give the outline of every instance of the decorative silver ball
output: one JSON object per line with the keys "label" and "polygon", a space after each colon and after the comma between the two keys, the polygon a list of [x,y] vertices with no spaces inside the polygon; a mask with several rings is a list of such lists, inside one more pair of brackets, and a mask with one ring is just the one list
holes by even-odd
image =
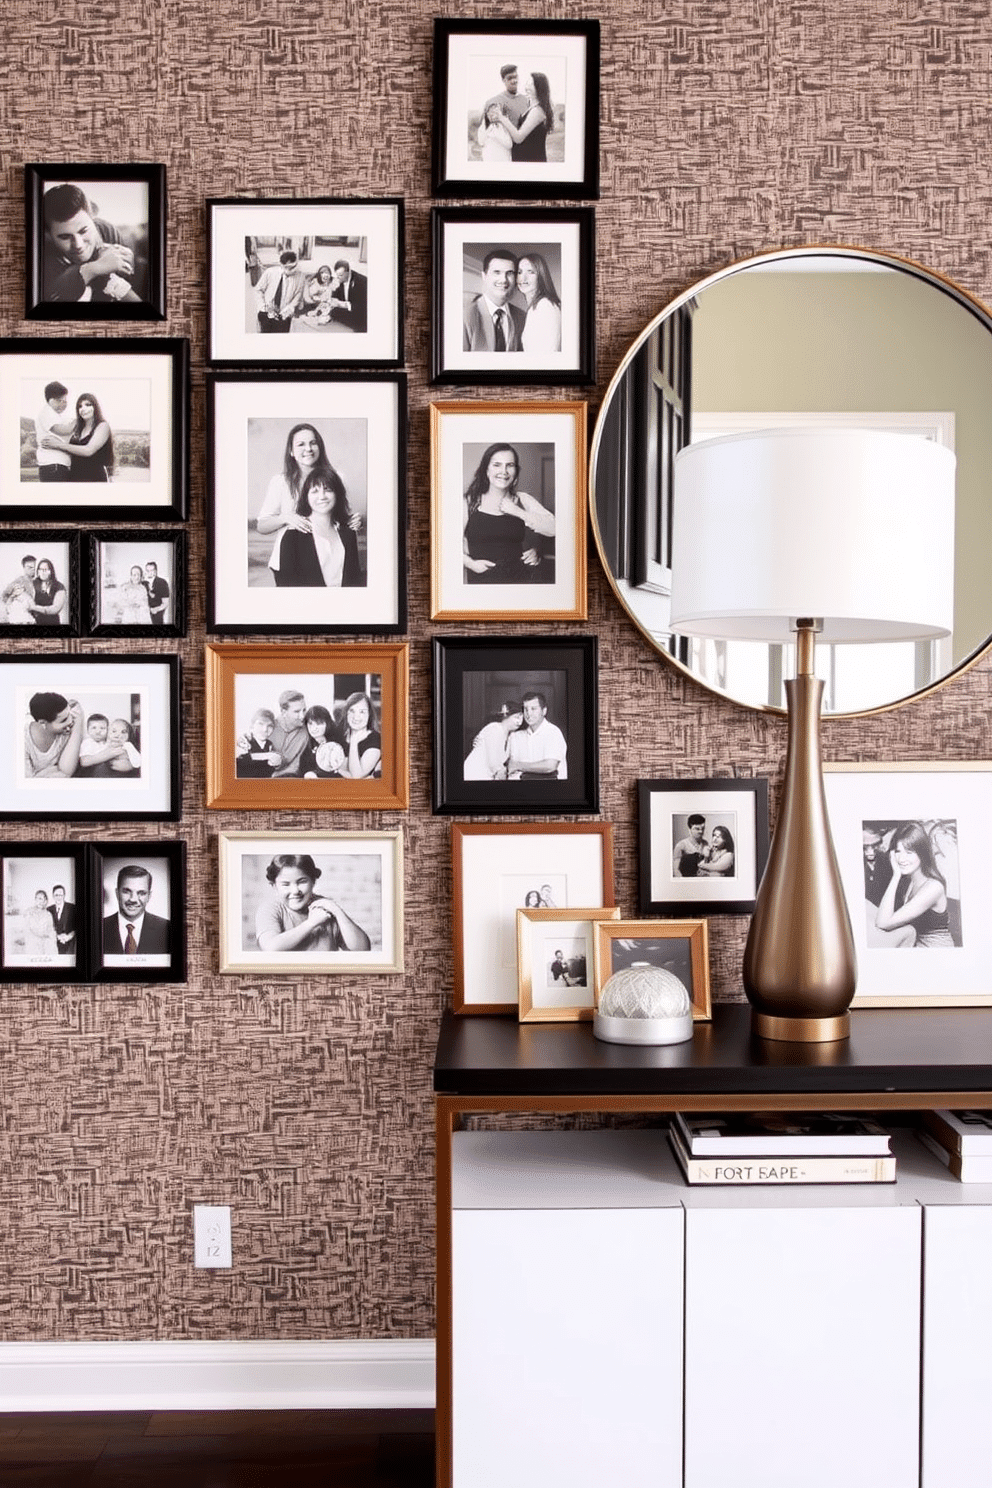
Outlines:
{"label": "decorative silver ball", "polygon": [[690,995],[682,981],[671,971],[644,963],[636,963],[611,975],[603,987],[593,1022],[593,1033],[602,1040],[616,1043],[666,1044],[682,1042],[691,1038],[693,1033]]}

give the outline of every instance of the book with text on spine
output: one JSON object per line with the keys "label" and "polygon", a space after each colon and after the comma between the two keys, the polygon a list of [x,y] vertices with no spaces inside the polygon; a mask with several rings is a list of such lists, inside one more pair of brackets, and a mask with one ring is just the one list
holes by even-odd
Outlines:
{"label": "book with text on spine", "polygon": [[896,1175],[896,1160],[894,1156],[767,1156],[719,1159],[694,1157],[687,1153],[673,1131],[669,1133],[671,1146],[688,1184],[754,1186],[801,1184],[894,1183]]}
{"label": "book with text on spine", "polygon": [[715,1115],[676,1112],[672,1119],[673,1126],[688,1153],[695,1157],[754,1157],[758,1156],[831,1155],[886,1156],[890,1151],[890,1133],[874,1121],[845,1113],[742,1113]]}

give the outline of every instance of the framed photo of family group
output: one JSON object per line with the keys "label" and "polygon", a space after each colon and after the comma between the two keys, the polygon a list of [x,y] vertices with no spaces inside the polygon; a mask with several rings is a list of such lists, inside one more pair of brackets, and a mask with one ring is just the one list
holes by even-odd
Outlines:
{"label": "framed photo of family group", "polygon": [[434,22],[434,68],[433,183],[435,196],[590,199],[599,195],[599,21],[481,20],[444,18]]}
{"label": "framed photo of family group", "polygon": [[401,198],[357,199],[344,198],[282,199],[225,198],[207,200],[209,276],[208,309],[209,359],[245,365],[279,362],[347,366],[370,365],[401,367],[403,360],[403,325],[401,283],[404,246],[404,204]]}
{"label": "framed photo of family group", "polygon": [[595,381],[594,310],[594,217],[593,208],[434,208],[432,212],[432,315],[431,382],[457,384],[585,384]]}
{"label": "framed photo of family group", "polygon": [[431,618],[445,620],[480,619],[579,620],[586,618],[586,405],[555,402],[486,403],[474,400],[431,404],[432,519]]}
{"label": "framed photo of family group", "polygon": [[400,633],[406,626],[406,381],[402,374],[216,373],[207,376],[209,526],[208,541],[208,629],[218,634]]}
{"label": "framed photo of family group", "polygon": [[407,644],[357,645],[224,644],[206,646],[206,767],[208,808],[279,809],[406,809],[409,799],[407,712],[408,678]]}
{"label": "framed photo of family group", "polygon": [[186,937],[184,904],[185,844],[181,842],[117,841],[112,843],[0,842],[0,880],[4,913],[0,919],[0,981],[70,982],[87,981],[184,981],[186,977]]}
{"label": "framed photo of family group", "polygon": [[189,342],[182,338],[0,338],[0,520],[65,522],[69,517],[106,522],[185,519],[187,512],[189,368]]}

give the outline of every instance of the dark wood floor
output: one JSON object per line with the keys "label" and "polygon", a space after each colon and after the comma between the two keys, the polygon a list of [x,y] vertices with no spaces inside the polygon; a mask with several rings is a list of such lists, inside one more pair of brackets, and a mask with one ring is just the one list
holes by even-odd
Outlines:
{"label": "dark wood floor", "polygon": [[217,1412],[0,1413],[0,1486],[12,1488],[312,1488],[434,1488],[434,1416],[431,1410],[305,1411]]}

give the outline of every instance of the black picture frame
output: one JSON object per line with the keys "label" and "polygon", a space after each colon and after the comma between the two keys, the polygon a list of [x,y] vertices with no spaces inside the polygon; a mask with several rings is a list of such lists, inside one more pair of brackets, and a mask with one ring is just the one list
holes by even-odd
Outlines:
{"label": "black picture frame", "polygon": [[[10,820],[47,821],[89,820],[174,821],[181,818],[181,674],[179,656],[132,653],[123,657],[94,654],[67,655],[17,652],[0,659],[0,706],[12,725],[0,739],[0,812]],[[109,742],[112,713],[131,724],[129,744],[139,757],[130,774],[120,771],[87,778],[76,772],[64,775],[27,758],[27,731],[32,719],[31,698],[45,692],[62,698],[71,717],[77,705],[83,718],[77,738],[86,736],[87,718],[92,712],[107,721]]]}
{"label": "black picture frame", "polygon": [[[4,469],[20,470],[20,481],[0,483],[0,521],[48,521],[41,499],[51,497],[52,519],[115,522],[186,520],[188,507],[190,350],[187,338],[123,337],[0,337],[0,455]],[[114,438],[114,471],[108,480],[102,465],[97,465],[97,480],[40,480],[38,454],[38,418],[72,422],[71,409],[88,394],[96,400]],[[65,401],[44,399],[44,391],[54,385],[66,388]],[[152,458],[157,447],[164,447],[168,456]]]}
{"label": "black picture frame", "polygon": [[[431,349],[430,380],[433,385],[585,385],[595,381],[595,215],[593,207],[535,208],[497,206],[492,208],[436,207],[431,210]],[[530,272],[536,273],[541,259],[560,303],[559,315],[548,324],[535,323],[535,345],[525,349],[520,340],[527,337],[525,300],[517,285],[517,260],[531,259]],[[509,291],[486,282],[491,291],[503,293],[505,350],[495,350],[492,320],[481,312],[483,274],[496,275],[512,271],[513,284]],[[478,292],[466,294],[465,283],[476,284]],[[539,302],[554,311],[549,296]]]}
{"label": "black picture frame", "polygon": [[[80,636],[81,595],[80,533],[67,529],[48,530],[30,527],[0,529],[0,638],[27,638],[39,643]],[[46,560],[53,565],[54,575],[65,595],[61,611],[49,618],[52,605],[58,603],[58,589],[49,600],[28,593],[28,585],[35,589],[35,569]],[[45,611],[28,611],[28,603],[45,603]]]}
{"label": "black picture frame", "polygon": [[[599,102],[600,24],[597,20],[444,19],[434,21],[433,78],[432,180],[434,196],[533,199],[591,200],[599,197]],[[504,89],[500,65],[515,62],[522,82],[538,61],[556,73],[554,80],[544,71],[552,91],[554,126],[550,132],[552,156],[561,157],[540,163],[483,161],[477,136],[483,106]],[[582,111],[581,125],[570,134],[569,121],[576,110]]]}
{"label": "black picture frame", "polygon": [[[89,884],[88,917],[91,980],[105,982],[185,982],[187,978],[187,942],[185,909],[186,845],[182,840],[165,841],[144,839],[91,844],[87,850]],[[141,877],[125,872],[131,867],[142,871],[150,890],[135,954],[116,949],[111,937],[119,934],[118,915],[127,905],[117,895],[118,886],[125,892],[129,883],[140,887]],[[160,913],[167,894],[168,916]]]}
{"label": "black picture frame", "polygon": [[[187,590],[188,540],[185,530],[115,529],[89,530],[81,535],[86,544],[87,581],[86,632],[89,636],[137,639],[175,638],[185,636],[187,627]],[[142,568],[142,582],[149,597],[146,605],[138,594],[130,595],[123,584],[108,585],[107,579],[116,578],[114,567],[131,575],[135,566]],[[168,595],[157,592],[153,595],[149,587],[156,579],[168,585]],[[153,576],[147,573],[147,564],[154,561],[157,571]],[[153,619],[156,612],[164,614],[161,622]]]}
{"label": "black picture frame", "polygon": [[[535,815],[593,814],[599,811],[598,739],[598,641],[595,636],[546,635],[542,636],[470,636],[435,638],[433,642],[434,731],[433,808],[434,814]],[[520,703],[526,708],[526,693],[541,692],[546,702],[543,717],[536,713],[535,732],[546,723],[553,729],[546,739],[549,759],[563,751],[567,778],[512,778],[513,751],[508,728],[503,729],[508,757],[508,778],[479,778],[492,762],[491,738],[478,745],[478,734],[492,723],[499,729],[503,703]]]}
{"label": "black picture frame", "polygon": [[[219,635],[387,635],[404,633],[407,626],[407,521],[406,510],[407,380],[404,373],[267,369],[240,372],[218,371],[206,375],[208,472],[207,631]],[[284,479],[286,451],[295,428],[315,428],[362,524],[352,538],[346,532],[343,583],[336,587],[268,584],[266,571],[284,531],[257,534],[258,511]],[[353,563],[355,583],[349,583],[348,563]]]}
{"label": "black picture frame", "polygon": [[[0,983],[44,982],[73,983],[89,980],[89,956],[87,902],[87,849],[84,843],[52,840],[25,842],[7,840],[0,843],[0,892],[4,909],[0,918]],[[38,892],[46,894],[45,912],[52,918],[51,931],[46,926],[41,937],[30,921]],[[66,890],[57,920],[52,907],[58,903],[53,891],[58,884]],[[58,936],[73,935],[71,959],[58,940]]]}
{"label": "black picture frame", "polygon": [[[49,162],[24,166],[26,295],[24,312],[27,319],[110,321],[163,320],[166,315],[166,166],[155,163],[88,164]],[[77,187],[87,205],[66,201],[66,210],[76,205],[76,214],[65,222],[81,221],[86,237],[77,251],[84,252],[89,241],[98,249],[122,250],[121,262],[114,261],[110,274],[97,276],[96,281],[84,285],[71,258],[63,256],[61,262],[45,226],[45,191],[64,185]],[[127,220],[135,192],[146,192],[146,223]],[[136,298],[117,298],[128,291]]]}
{"label": "black picture frame", "polygon": [[[768,781],[763,778],[713,778],[705,779],[658,779],[637,781],[639,836],[639,911],[640,915],[749,914],[754,910],[757,890],[767,859],[769,843],[768,806]],[[704,818],[700,846],[705,848],[691,873],[684,872],[684,864],[697,854],[685,848],[694,833],[687,819],[698,814]],[[710,855],[714,845],[705,833],[721,830],[721,851]],[[708,863],[710,871],[700,871],[701,864]],[[726,862],[728,842],[730,863]]]}

